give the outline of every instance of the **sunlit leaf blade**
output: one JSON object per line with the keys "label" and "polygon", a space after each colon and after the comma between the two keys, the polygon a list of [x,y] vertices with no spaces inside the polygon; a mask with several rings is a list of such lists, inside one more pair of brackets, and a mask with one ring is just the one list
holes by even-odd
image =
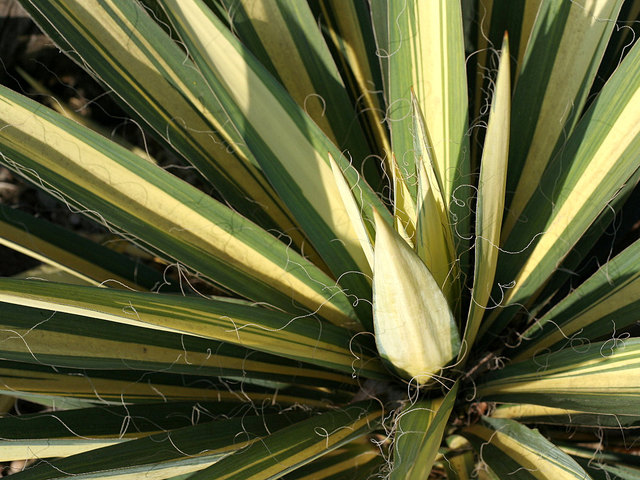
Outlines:
{"label": "sunlit leaf blade", "polygon": [[249,298],[271,303],[285,310],[293,310],[292,299],[312,311],[320,310],[320,314],[338,323],[355,325],[353,310],[348,299],[333,287],[336,283],[286,245],[236,212],[193,187],[99,135],[5,88],[0,86],[0,141],[4,156],[0,161],[46,189],[60,190],[73,197],[69,202],[101,221],[126,231],[132,240],[143,239],[164,255]]}
{"label": "sunlit leaf blade", "polygon": [[[459,0],[444,2],[425,2],[414,0],[405,2],[381,1],[371,3],[380,55],[384,57],[383,69],[388,119],[391,131],[392,149],[401,168],[405,168],[410,176],[416,170],[413,149],[411,88],[417,98],[433,143],[436,169],[442,181],[442,194],[458,232],[463,236],[467,235],[469,221],[468,188],[470,167],[466,78],[461,8]],[[460,241],[459,254],[468,249]],[[416,195],[415,186],[411,194]]]}
{"label": "sunlit leaf blade", "polygon": [[442,398],[419,401],[409,406],[401,412],[397,424],[394,446],[394,461],[390,479],[397,480],[421,480],[429,476],[441,444],[443,435],[456,398],[459,384],[457,384]]}
{"label": "sunlit leaf blade", "polygon": [[616,69],[620,61],[628,51],[631,45],[637,41],[640,30],[638,23],[640,16],[640,3],[636,0],[623,2],[616,24],[616,28],[612,32],[609,42],[592,87],[592,92],[596,92],[600,90],[606,81]]}
{"label": "sunlit leaf blade", "polygon": [[351,442],[343,447],[328,453],[310,463],[305,465],[282,477],[285,480],[368,480],[382,467],[383,461],[378,448],[370,443],[367,438],[363,437],[362,441]]}
{"label": "sunlit leaf blade", "polygon": [[318,7],[328,27],[327,34],[335,46],[338,65],[342,72],[342,77],[352,97],[356,99],[356,107],[361,118],[361,122],[370,142],[374,143],[373,151],[386,153],[386,165],[389,166],[391,151],[388,130],[383,120],[385,116],[385,107],[381,92],[372,90],[372,86],[382,86],[380,67],[380,60],[376,54],[376,45],[373,32],[369,7],[361,2],[344,2],[340,0],[320,0]]}
{"label": "sunlit leaf blade", "polygon": [[[181,2],[174,0],[163,0],[162,3],[207,81],[214,90],[225,92],[228,100],[239,111],[231,119],[241,132],[246,143],[256,155],[264,172],[307,235],[311,243],[342,285],[358,298],[370,298],[370,284],[360,275],[351,273],[367,268],[367,261],[337,190],[326,153],[330,152],[335,160],[343,155],[295,102],[282,87],[201,1]],[[361,203],[366,208],[385,209],[368,185],[363,185]],[[371,314],[364,302],[357,302],[364,318]],[[352,179],[357,178],[357,171],[344,171]]]}
{"label": "sunlit leaf blade", "polygon": [[418,171],[417,216],[415,242],[415,250],[418,256],[422,260],[433,276],[434,280],[441,290],[453,311],[457,311],[458,294],[459,266],[455,260],[455,249],[448,220],[448,215],[444,216],[439,199],[439,190],[433,183],[423,163],[419,161],[417,165]]}
{"label": "sunlit leaf blade", "polygon": [[[575,279],[575,272],[580,271],[589,260],[589,255],[594,247],[603,241],[612,225],[616,225],[615,221],[620,219],[621,211],[625,204],[632,205],[635,188],[640,180],[640,169],[638,169],[608,204],[608,208],[601,212],[597,218],[564,259],[549,281],[542,290],[536,303],[541,307],[545,305],[546,301],[556,295],[563,286]],[[535,307],[530,313],[535,314]]]}
{"label": "sunlit leaf blade", "polygon": [[241,413],[244,409],[238,402],[197,403],[179,402],[119,406],[101,406],[23,415],[0,418],[0,429],[2,433],[0,443],[0,461],[20,460],[27,458],[39,458],[64,457],[141,437],[153,433],[175,429],[209,421],[216,416],[234,411]]}
{"label": "sunlit leaf blade", "polygon": [[278,227],[295,235],[294,224],[262,174],[239,134],[230,127],[228,114],[180,48],[137,2],[62,1],[49,0],[45,1],[24,1],[23,5],[44,30],[81,65],[87,65],[91,72],[116,93],[131,112],[203,174],[234,207],[267,228]]}
{"label": "sunlit leaf blade", "polygon": [[402,375],[419,383],[426,383],[437,377],[440,372],[457,353],[460,347],[460,340],[454,317],[440,288],[427,268],[418,256],[394,230],[374,212],[376,227],[373,292],[374,328],[377,346],[381,356],[385,359]]}
{"label": "sunlit leaf blade", "polygon": [[373,266],[373,256],[374,258],[373,245],[369,225],[369,220],[364,218],[362,212],[342,171],[330,154],[329,157],[330,163],[334,177],[337,186],[345,208],[358,237],[363,251],[365,254],[369,267],[364,273],[371,274]]}
{"label": "sunlit leaf blade", "polygon": [[223,459],[212,466],[194,475],[191,480],[202,480],[214,478],[220,480],[253,480],[275,478],[306,464],[328,452],[350,441],[379,428],[382,413],[377,404],[371,403],[356,403],[342,409],[327,412],[282,429],[243,449]]}
{"label": "sunlit leaf blade", "polygon": [[134,262],[125,256],[47,221],[0,204],[0,243],[47,263],[58,267],[91,284],[98,285],[110,280],[109,286],[117,287],[120,283],[130,288],[143,288],[150,289],[164,283],[161,273],[153,270],[140,262]]}
{"label": "sunlit leaf blade", "polygon": [[637,379],[640,374],[640,338],[631,338],[624,340],[612,339],[604,342],[590,343],[577,348],[570,348],[556,352],[537,356],[533,359],[511,364],[501,370],[487,375],[485,380],[478,385],[478,395],[486,400],[509,403],[528,403],[595,413],[630,415],[640,415],[640,388]]}
{"label": "sunlit leaf blade", "polygon": [[424,117],[417,100],[412,92],[413,113],[413,125],[414,145],[416,157],[417,196],[416,203],[415,250],[422,259],[445,295],[453,311],[457,311],[461,307],[458,303],[459,291],[459,265],[456,258],[455,244],[448,209],[447,203],[443,196],[443,183],[438,171],[434,156],[435,150]]}
{"label": "sunlit leaf blade", "polygon": [[304,417],[299,411],[280,415],[257,415],[211,421],[202,424],[154,434],[146,437],[61,459],[43,462],[17,475],[15,479],[44,480],[51,480],[70,477],[81,479],[95,478],[128,479],[139,478],[162,479],[179,474],[201,470],[232,452],[260,441],[271,432],[277,431]]}
{"label": "sunlit leaf blade", "polygon": [[204,338],[226,342],[292,359],[340,370],[349,374],[357,371],[366,376],[380,377],[384,371],[377,361],[358,351],[358,341],[353,341],[351,332],[308,316],[293,318],[288,314],[222,298],[210,299],[150,293],[117,291],[91,287],[9,279],[0,279],[0,301],[106,320],[117,323],[198,336]]}
{"label": "sunlit leaf blade", "polygon": [[492,418],[507,418],[516,419],[523,423],[531,424],[558,425],[564,426],[569,425],[577,427],[620,430],[640,427],[640,416],[635,415],[605,414],[598,414],[581,412],[576,410],[571,410],[564,408],[558,408],[526,404],[515,404],[513,405],[505,405],[497,408],[492,414]]}
{"label": "sunlit leaf blade", "polygon": [[[264,0],[221,0],[229,13],[229,20],[232,30],[281,83],[293,98],[309,115],[334,144],[343,149],[347,147],[359,171],[364,160],[370,153],[365,137],[357,121],[356,115],[336,65],[310,8],[306,2],[299,2]],[[376,167],[371,161],[366,166],[374,171]]]}
{"label": "sunlit leaf blade", "polygon": [[[636,44],[580,121],[567,141],[544,173],[539,186],[524,211],[528,222],[517,227],[503,246],[506,250],[499,260],[497,278],[501,285],[513,284],[505,293],[501,304],[530,303],[558,265],[589,227],[607,207],[607,203],[638,170],[637,156],[640,151],[640,109],[636,108],[640,100],[640,44]],[[510,319],[511,309],[495,324],[495,314],[486,325],[494,331],[500,330]]]}
{"label": "sunlit leaf blade", "polygon": [[510,167],[507,192],[515,191],[512,200],[508,200],[509,210],[505,220],[504,238],[509,235],[536,189],[553,152],[572,131],[581,113],[622,4],[623,0],[593,0],[583,4],[578,2],[542,2],[521,67],[513,100],[512,135],[519,140],[511,146]]}
{"label": "sunlit leaf blade", "polygon": [[153,163],[158,163],[155,159],[151,157],[150,153],[146,150],[129,142],[123,137],[115,134],[113,130],[104,126],[88,117],[76,111],[63,99],[53,93],[40,82],[26,73],[23,69],[16,67],[16,69],[20,75],[30,86],[42,101],[48,106],[62,115],[95,131],[121,145],[135,153],[142,158]]}
{"label": "sunlit leaf blade", "polygon": [[603,266],[591,277],[556,305],[523,333],[523,342],[512,358],[519,360],[532,357],[538,352],[544,352],[549,349],[556,350],[564,346],[571,346],[579,349],[582,344],[606,336],[614,336],[619,332],[636,323],[640,306],[640,239]]}
{"label": "sunlit leaf blade", "polygon": [[240,346],[187,335],[139,327],[96,319],[89,316],[80,316],[1,303],[0,307],[3,313],[0,323],[0,355],[2,359],[60,367],[92,369],[127,369],[173,373],[208,375],[212,377],[227,377],[240,378],[246,381],[261,380],[337,388],[355,383],[349,375],[339,374],[272,355],[260,353]]}
{"label": "sunlit leaf blade", "polygon": [[586,480],[590,478],[578,464],[569,456],[560,450],[536,431],[532,430],[512,420],[484,417],[482,422],[465,429],[463,433],[474,446],[480,457],[501,479],[513,478],[519,480],[536,479],[540,480],[551,479],[565,480],[574,479]]}
{"label": "sunlit leaf blade", "polygon": [[460,1],[442,2],[421,2],[412,0],[408,2],[372,2],[373,14],[384,17],[389,36],[388,45],[384,45],[384,38],[378,38],[381,54],[389,57],[389,72],[385,88],[390,109],[389,114],[393,150],[401,166],[406,165],[409,172],[415,171],[412,155],[413,139],[411,132],[411,88],[413,88],[426,118],[427,128],[433,140],[438,171],[443,181],[443,195],[448,206],[454,189],[468,173],[468,140],[466,136],[467,124],[467,102]]}
{"label": "sunlit leaf blade", "polygon": [[496,81],[482,157],[476,211],[475,262],[471,302],[464,337],[465,347],[460,355],[466,356],[473,345],[491,294],[498,257],[500,240],[500,230],[502,221],[509,149],[510,89],[510,58],[508,36],[504,36],[499,72]]}

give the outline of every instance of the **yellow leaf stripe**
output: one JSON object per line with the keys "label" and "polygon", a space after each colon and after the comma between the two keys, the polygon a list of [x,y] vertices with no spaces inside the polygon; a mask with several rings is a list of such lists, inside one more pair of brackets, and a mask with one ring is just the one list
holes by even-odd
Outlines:
{"label": "yellow leaf stripe", "polygon": [[[201,264],[192,266],[198,270],[212,267],[202,260],[213,257],[231,268],[247,273],[261,282],[281,291],[290,303],[282,308],[290,308],[291,298],[313,311],[319,310],[334,322],[354,325],[353,320],[345,316],[343,308],[351,309],[344,297],[337,292],[330,300],[317,283],[308,277],[320,273],[315,267],[255,225],[195,189],[181,182],[160,169],[145,162],[121,147],[108,143],[101,137],[93,136],[74,123],[50,113],[3,89],[5,95],[0,105],[0,122],[6,126],[0,135],[0,141],[17,151],[25,161],[36,161],[42,170],[35,177],[40,180],[52,174],[63,181],[73,180],[92,195],[109,202],[140,230],[130,233],[149,236],[151,229],[139,227],[140,222],[152,226],[154,230],[171,234],[172,242],[179,241],[179,248],[200,252]],[[325,276],[325,287],[334,284],[332,280]],[[297,269],[296,265],[304,267],[294,276],[291,271]],[[343,301],[343,307],[337,307],[335,301]],[[19,172],[24,170],[10,162]],[[248,288],[256,286],[245,283]]]}
{"label": "yellow leaf stripe", "polygon": [[[589,87],[597,69],[593,65],[598,65],[604,52],[604,47],[613,27],[622,3],[620,0],[590,0],[582,3],[572,2],[565,22],[562,26],[562,36],[553,49],[558,52],[548,70],[551,74],[548,79],[542,100],[535,99],[540,105],[531,139],[527,149],[523,168],[505,221],[504,236],[508,236],[539,183],[545,168],[560,137],[570,133],[587,96]],[[524,90],[515,94],[523,97],[522,103],[530,102],[531,92]],[[547,8],[542,8],[537,22],[543,22],[549,13]],[[536,28],[541,36],[550,35],[544,26],[540,25]],[[522,61],[526,68],[534,68],[527,58]],[[547,55],[547,52],[538,51],[538,55]]]}

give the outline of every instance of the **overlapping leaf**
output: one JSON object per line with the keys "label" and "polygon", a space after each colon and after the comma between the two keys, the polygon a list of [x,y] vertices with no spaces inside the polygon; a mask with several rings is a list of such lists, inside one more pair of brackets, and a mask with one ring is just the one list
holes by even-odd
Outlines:
{"label": "overlapping leaf", "polygon": [[362,367],[376,378],[382,376],[382,368],[377,361],[360,352],[357,343],[351,343],[351,332],[313,318],[305,316],[291,319],[290,315],[227,299],[209,299],[149,293],[115,291],[91,287],[20,280],[0,279],[0,301],[106,320],[112,322],[177,333],[182,333],[239,345],[256,350],[352,373],[354,368],[358,370]]}

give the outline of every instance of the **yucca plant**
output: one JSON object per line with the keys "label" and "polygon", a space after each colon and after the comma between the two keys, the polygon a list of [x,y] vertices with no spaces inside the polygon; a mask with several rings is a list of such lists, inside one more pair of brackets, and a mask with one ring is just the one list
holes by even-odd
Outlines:
{"label": "yucca plant", "polygon": [[199,173],[198,189],[142,156],[69,117],[0,86],[0,148],[3,164],[136,246],[126,254],[5,205],[0,216],[1,242],[54,266],[58,280],[0,278],[0,391],[10,399],[26,399],[52,407],[44,413],[0,418],[0,460],[39,459],[14,478],[363,479],[367,478],[536,479],[640,478],[640,338],[635,338],[640,302],[640,240],[613,255],[590,277],[563,287],[580,271],[593,248],[615,220],[640,177],[640,48],[633,32],[640,2],[617,0],[481,0],[462,4],[456,0],[145,0],[22,0],[22,4],[55,43],[104,85],[142,129]]}

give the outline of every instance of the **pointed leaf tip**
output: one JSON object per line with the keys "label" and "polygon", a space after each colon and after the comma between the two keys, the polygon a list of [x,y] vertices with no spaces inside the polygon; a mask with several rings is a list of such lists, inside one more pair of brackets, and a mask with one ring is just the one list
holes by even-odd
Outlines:
{"label": "pointed leaf tip", "polygon": [[375,337],[380,354],[403,376],[414,379],[421,384],[429,382],[457,354],[460,347],[460,340],[454,317],[440,288],[427,268],[418,256],[406,243],[375,211],[376,233],[374,256],[373,304]]}

